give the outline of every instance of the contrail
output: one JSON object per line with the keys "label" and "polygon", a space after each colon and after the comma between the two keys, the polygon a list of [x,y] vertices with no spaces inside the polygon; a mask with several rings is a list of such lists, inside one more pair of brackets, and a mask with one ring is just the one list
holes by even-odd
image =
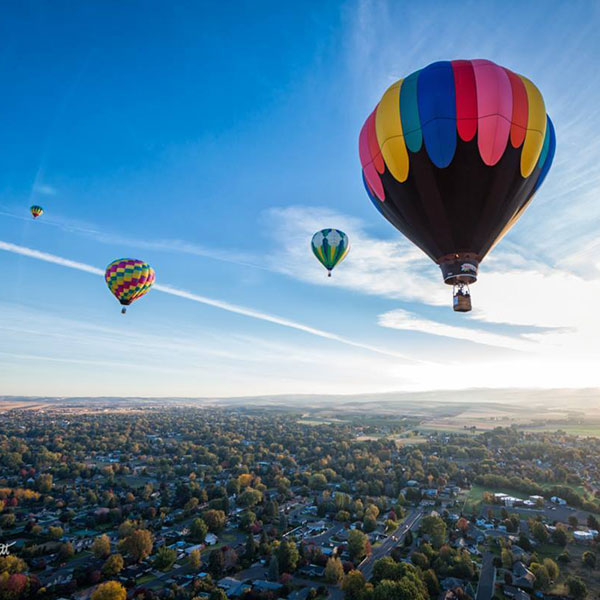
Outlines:
{"label": "contrail", "polygon": [[[349,339],[327,331],[308,326],[292,320],[223,301],[202,296],[166,285],[154,285],[153,289],[157,291],[187,299],[233,313],[268,322],[307,333],[312,335],[341,343],[347,345],[408,362],[419,362],[400,354]],[[104,270],[90,265],[33,249],[6,242],[0,240],[0,250],[40,260],[65,267],[97,275],[104,276]]]}

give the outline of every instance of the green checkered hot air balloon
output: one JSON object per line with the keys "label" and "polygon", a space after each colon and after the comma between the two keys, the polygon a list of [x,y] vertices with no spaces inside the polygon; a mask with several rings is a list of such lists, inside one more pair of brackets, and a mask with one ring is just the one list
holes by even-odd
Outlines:
{"label": "green checkered hot air balloon", "polygon": [[321,230],[314,234],[311,243],[312,250],[315,256],[328,271],[328,276],[331,277],[331,272],[335,266],[345,258],[349,250],[349,241],[347,235],[339,230],[330,228]]}

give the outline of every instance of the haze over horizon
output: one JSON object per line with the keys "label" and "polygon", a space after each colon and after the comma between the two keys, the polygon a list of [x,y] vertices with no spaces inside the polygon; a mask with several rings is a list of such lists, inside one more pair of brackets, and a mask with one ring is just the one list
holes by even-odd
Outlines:
{"label": "haze over horizon", "polygon": [[[521,389],[600,388],[600,319],[596,318],[600,286],[597,231],[599,222],[600,82],[593,76],[600,59],[600,4],[547,2],[545,22],[538,7],[468,2],[458,7],[435,1],[412,5],[361,0],[300,7],[278,3],[236,3],[237,18],[231,20],[231,6],[158,5],[150,12],[140,3],[19,3],[7,6],[0,27],[0,75],[7,84],[0,100],[0,267],[5,283],[0,290],[0,394],[20,396],[207,397],[443,391],[470,388]],[[479,281],[473,288],[474,311],[468,316],[452,313],[450,289],[442,284],[439,269],[388,224],[373,208],[362,187],[357,142],[361,125],[389,83],[435,60],[485,57],[531,78],[542,92],[557,133],[557,153],[551,173],[519,223],[482,264]],[[145,259],[157,270],[157,286],[123,317],[100,276],[107,264],[121,255]],[[344,230],[352,240],[350,254],[329,279],[309,251],[312,232],[330,225]],[[27,211],[34,202],[45,207],[46,215],[33,223]]]}

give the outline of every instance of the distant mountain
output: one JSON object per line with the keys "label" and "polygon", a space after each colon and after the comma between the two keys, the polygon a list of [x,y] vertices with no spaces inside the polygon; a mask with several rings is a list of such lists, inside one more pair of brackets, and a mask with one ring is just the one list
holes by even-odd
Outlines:
{"label": "distant mountain", "polygon": [[600,389],[516,389],[477,389],[418,392],[398,392],[344,395],[268,395],[220,398],[216,397],[183,398],[153,397],[46,397],[0,396],[0,407],[5,409],[12,405],[45,405],[79,407],[91,404],[95,406],[120,407],[147,405],[173,405],[225,407],[260,407],[299,411],[303,410],[344,411],[364,410],[367,406],[380,412],[401,412],[405,414],[422,414],[445,407],[450,409],[452,405],[484,405],[489,408],[495,406],[517,405],[521,408],[549,410],[553,408],[565,411],[600,407]]}

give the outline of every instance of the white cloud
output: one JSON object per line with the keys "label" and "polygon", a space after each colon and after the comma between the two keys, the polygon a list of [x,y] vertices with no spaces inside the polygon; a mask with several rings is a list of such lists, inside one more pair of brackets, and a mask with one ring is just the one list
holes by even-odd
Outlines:
{"label": "white cloud", "polygon": [[[451,290],[443,285],[440,270],[421,251],[399,234],[396,240],[375,239],[367,234],[361,220],[326,209],[295,206],[281,209],[272,209],[265,215],[269,236],[274,237],[278,248],[277,255],[266,259],[272,269],[313,284],[322,284],[360,291],[365,294],[445,306],[451,302]],[[326,227],[336,227],[349,235],[350,251],[347,258],[334,269],[332,279],[327,279],[325,270],[317,261],[311,252],[309,244],[314,232]]]}
{"label": "white cloud", "polygon": [[[437,307],[448,307],[446,323],[436,323],[419,317],[407,318],[407,312],[398,312],[379,317],[381,325],[412,330],[506,348],[534,351],[546,355],[565,349],[578,354],[600,354],[596,341],[600,335],[600,321],[597,317],[597,300],[600,296],[600,278],[585,279],[560,267],[552,268],[541,262],[527,258],[527,251],[508,240],[481,264],[479,281],[471,288],[474,310],[470,315],[459,315],[451,311],[451,288],[443,284],[439,268],[401,235],[395,240],[381,240],[368,235],[361,221],[324,209],[291,207],[269,211],[269,232],[276,237],[280,251],[272,263],[273,267],[288,275],[313,284],[325,284],[391,299]],[[308,250],[308,241],[315,230],[331,226],[339,227],[347,232],[352,246],[348,258],[335,269],[332,280],[325,280],[324,271]]]}

